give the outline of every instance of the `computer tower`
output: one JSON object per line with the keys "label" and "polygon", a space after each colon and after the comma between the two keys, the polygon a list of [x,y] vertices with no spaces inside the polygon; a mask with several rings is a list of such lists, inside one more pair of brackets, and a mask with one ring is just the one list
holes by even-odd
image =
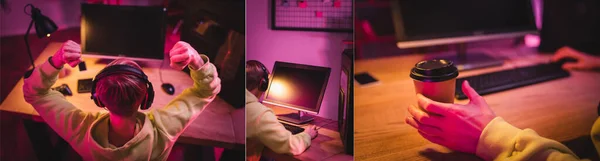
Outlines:
{"label": "computer tower", "polygon": [[340,77],[339,103],[338,106],[338,126],[341,139],[344,146],[344,153],[352,155],[354,151],[354,117],[353,94],[354,90],[353,85],[353,80],[354,66],[353,62],[354,58],[354,53],[352,49],[345,49],[342,54],[342,71]]}

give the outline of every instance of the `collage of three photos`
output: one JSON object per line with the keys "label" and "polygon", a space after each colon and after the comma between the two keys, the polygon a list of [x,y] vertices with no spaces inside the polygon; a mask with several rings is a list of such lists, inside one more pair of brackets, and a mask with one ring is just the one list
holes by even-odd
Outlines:
{"label": "collage of three photos", "polygon": [[189,161],[196,160],[249,161],[300,160],[304,161],[399,160],[600,160],[600,2],[588,0],[496,0],[486,1],[464,0],[442,1],[391,0],[39,0],[0,0],[1,15],[0,50],[0,78],[0,161],[49,160],[53,161],[106,160]]}

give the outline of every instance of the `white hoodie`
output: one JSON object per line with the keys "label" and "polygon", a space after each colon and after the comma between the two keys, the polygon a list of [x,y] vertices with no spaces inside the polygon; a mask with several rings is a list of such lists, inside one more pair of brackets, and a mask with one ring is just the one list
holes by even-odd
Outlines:
{"label": "white hoodie", "polygon": [[276,116],[271,109],[261,104],[253,94],[246,90],[246,102],[245,106],[246,112],[246,150],[247,160],[252,161],[258,161],[260,158],[263,150],[265,146],[277,153],[298,155],[304,152],[311,144],[311,138],[309,134],[305,132],[293,135],[283,127],[283,125],[277,120]]}
{"label": "white hoodie", "polygon": [[53,67],[47,62],[36,68],[30,77],[24,80],[23,89],[25,100],[32,105],[49,126],[74,148],[85,160],[109,160],[113,161],[122,160],[149,161],[166,160],[175,142],[184,130],[215,97],[221,88],[220,80],[213,64],[209,62],[208,57],[201,55],[205,63],[199,70],[191,70],[191,76],[194,81],[194,86],[185,90],[165,107],[151,110],[146,113],[138,112],[135,116],[141,124],[141,129],[134,137],[121,147],[112,146],[108,141],[109,113],[105,111],[101,112],[89,112],[83,111],[68,102],[62,94],[49,88],[56,82],[59,70]]}
{"label": "white hoodie", "polygon": [[486,160],[493,160],[497,161],[502,160],[516,160],[518,161],[525,160],[563,161],[578,160],[580,159],[567,147],[559,142],[539,136],[536,132],[530,129],[526,129],[522,130],[515,127],[506,122],[500,117],[496,117],[485,127],[480,137],[476,150],[476,155]]}

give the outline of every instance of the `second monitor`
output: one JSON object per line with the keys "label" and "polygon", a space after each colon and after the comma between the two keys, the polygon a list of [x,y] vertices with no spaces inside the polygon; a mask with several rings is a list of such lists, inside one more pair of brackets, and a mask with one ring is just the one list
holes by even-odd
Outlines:
{"label": "second monitor", "polygon": [[293,113],[281,115],[277,115],[279,119],[285,121],[297,124],[301,124],[309,122],[313,120],[313,118],[304,114],[304,112],[318,114],[324,95],[331,70],[331,68],[299,64],[275,61],[272,73],[267,91],[265,93],[265,97],[264,102],[270,104],[288,108],[298,110],[298,113]]}
{"label": "second monitor", "polygon": [[101,57],[128,57],[126,58],[145,61],[152,60],[163,60],[164,56],[166,25],[166,8],[159,6],[125,6],[115,5],[87,4],[83,3],[81,6],[81,45],[83,54]]}
{"label": "second monitor", "polygon": [[460,70],[466,70],[499,65],[503,65],[503,60],[497,59],[486,54],[482,53],[467,54],[467,50],[466,43],[470,42],[510,38],[514,38],[537,33],[534,14],[531,0],[490,0],[486,1],[470,0],[436,1],[427,1],[393,0],[391,5],[398,48],[409,48],[451,44],[458,44],[456,48],[457,55],[448,57],[441,57],[441,59],[452,60]]}

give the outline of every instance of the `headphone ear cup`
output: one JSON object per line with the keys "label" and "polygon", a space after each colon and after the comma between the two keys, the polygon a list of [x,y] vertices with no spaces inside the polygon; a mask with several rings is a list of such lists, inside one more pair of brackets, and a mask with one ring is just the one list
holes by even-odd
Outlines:
{"label": "headphone ear cup", "polygon": [[95,94],[93,94],[92,98],[95,104],[99,107],[105,107],[103,104]]}
{"label": "headphone ear cup", "polygon": [[259,85],[259,91],[265,92],[268,88],[269,78],[269,74],[266,68],[262,63],[258,63],[263,72],[262,78]]}
{"label": "headphone ear cup", "polygon": [[148,95],[146,94],[141,103],[140,107],[143,111],[144,110],[148,109],[147,103]]}
{"label": "headphone ear cup", "polygon": [[152,84],[149,82],[147,82],[148,86],[147,88],[146,95],[143,100],[141,108],[142,110],[146,110],[150,108],[153,102],[155,92],[154,94],[154,92]]}
{"label": "headphone ear cup", "polygon": [[91,98],[98,107],[106,107],[103,104],[99,99],[96,94],[96,83],[97,79],[94,79],[92,82],[91,97]]}
{"label": "headphone ear cup", "polygon": [[259,88],[259,90],[264,92],[265,91],[267,90],[268,86],[268,78],[264,78],[263,80],[262,78]]}
{"label": "headphone ear cup", "polygon": [[99,105],[99,107],[105,107],[105,105],[99,100],[101,99],[97,99],[97,101]]}

